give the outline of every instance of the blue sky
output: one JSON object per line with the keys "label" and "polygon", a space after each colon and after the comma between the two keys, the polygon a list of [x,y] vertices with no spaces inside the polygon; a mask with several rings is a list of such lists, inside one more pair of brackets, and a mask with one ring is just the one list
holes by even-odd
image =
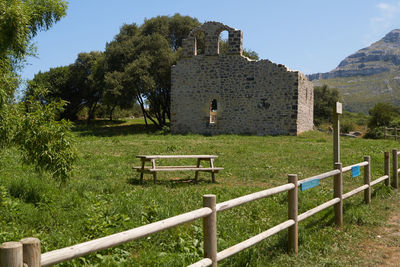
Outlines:
{"label": "blue sky", "polygon": [[159,15],[171,15],[178,13],[198,18],[200,22],[211,21],[218,21],[243,31],[244,39],[244,47],[256,51],[261,58],[285,65],[294,70],[298,70],[306,74],[329,71],[336,67],[340,61],[350,54],[380,39],[391,30],[400,27],[400,1],[350,0],[333,0],[329,1],[319,0],[249,0],[245,1],[227,0],[200,1],[180,0],[112,0],[70,0],[66,16],[48,31],[39,33],[34,40],[37,47],[38,57],[28,59],[28,64],[21,73],[22,78],[31,79],[38,71],[46,71],[52,67],[67,65],[74,62],[79,52],[103,51],[106,43],[112,40],[123,23],[133,23],[142,24],[145,18],[149,18]]}

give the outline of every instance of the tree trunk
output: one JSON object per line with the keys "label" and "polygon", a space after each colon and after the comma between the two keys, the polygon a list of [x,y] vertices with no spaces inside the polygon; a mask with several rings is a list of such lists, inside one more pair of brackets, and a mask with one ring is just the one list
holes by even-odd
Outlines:
{"label": "tree trunk", "polygon": [[146,127],[148,127],[148,123],[147,121],[146,114],[144,106],[143,99],[142,100],[141,96],[137,96],[137,101],[138,101],[142,111],[142,113],[144,117]]}
{"label": "tree trunk", "polygon": [[110,109],[109,116],[109,120],[112,121],[113,121],[113,113],[116,107],[116,105],[115,105]]}

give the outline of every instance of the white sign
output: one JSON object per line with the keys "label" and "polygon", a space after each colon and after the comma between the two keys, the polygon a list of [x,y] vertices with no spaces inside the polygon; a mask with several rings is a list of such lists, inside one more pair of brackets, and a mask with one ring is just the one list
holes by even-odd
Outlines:
{"label": "white sign", "polygon": [[336,102],[336,113],[338,114],[342,114],[342,104],[340,102]]}

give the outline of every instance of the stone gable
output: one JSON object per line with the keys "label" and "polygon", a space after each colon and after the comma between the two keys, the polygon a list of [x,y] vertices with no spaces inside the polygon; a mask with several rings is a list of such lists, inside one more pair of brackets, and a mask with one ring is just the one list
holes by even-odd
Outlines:
{"label": "stone gable", "polygon": [[[297,71],[292,71],[283,65],[273,63],[268,60],[255,61],[242,56],[243,46],[242,32],[217,22],[207,22],[193,30],[183,42],[183,58],[172,68],[171,105],[171,133],[228,134],[286,135],[294,135],[313,129],[313,86],[304,75]],[[224,30],[228,31],[228,54],[219,54],[219,35]],[[204,54],[198,56],[195,34],[199,31],[204,32],[205,40]]]}

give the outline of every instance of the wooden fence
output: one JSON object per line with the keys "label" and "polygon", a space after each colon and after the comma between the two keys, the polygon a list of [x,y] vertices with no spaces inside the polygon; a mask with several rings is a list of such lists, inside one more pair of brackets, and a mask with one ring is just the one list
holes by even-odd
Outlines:
{"label": "wooden fence", "polygon": [[[394,138],[397,142],[399,136],[398,135],[398,128],[394,127],[395,128],[391,128],[385,127],[384,130],[384,139],[387,139],[389,137],[394,137]],[[392,134],[388,134],[388,132],[394,133]]]}
{"label": "wooden fence", "polygon": [[[335,163],[334,170],[313,176],[299,181],[297,174],[288,174],[288,183],[283,185],[233,199],[217,204],[215,195],[204,195],[202,208],[129,230],[75,245],[41,254],[40,245],[40,240],[36,238],[25,238],[18,242],[5,242],[0,247],[0,267],[21,267],[25,264],[29,267],[49,266],[116,246],[137,239],[148,236],[157,232],[202,218],[203,226],[204,258],[189,266],[217,266],[217,262],[227,258],[281,231],[288,229],[288,252],[293,253],[298,253],[298,223],[315,214],[334,205],[335,223],[338,227],[343,225],[343,200],[348,198],[364,190],[364,200],[367,205],[371,200],[371,187],[384,181],[386,186],[390,186],[390,165],[389,152],[384,152],[384,175],[371,182],[371,165],[369,156],[364,157],[363,162],[344,167],[339,163]],[[288,216],[287,220],[267,230],[222,251],[218,252],[217,247],[217,212],[221,212],[238,206],[283,192],[288,192]],[[298,188],[317,185],[319,181],[333,176],[333,198],[303,213],[298,214]],[[343,173],[360,170],[360,166],[364,168],[364,185],[343,194]],[[400,152],[392,150],[393,187],[398,189],[398,157]]]}

